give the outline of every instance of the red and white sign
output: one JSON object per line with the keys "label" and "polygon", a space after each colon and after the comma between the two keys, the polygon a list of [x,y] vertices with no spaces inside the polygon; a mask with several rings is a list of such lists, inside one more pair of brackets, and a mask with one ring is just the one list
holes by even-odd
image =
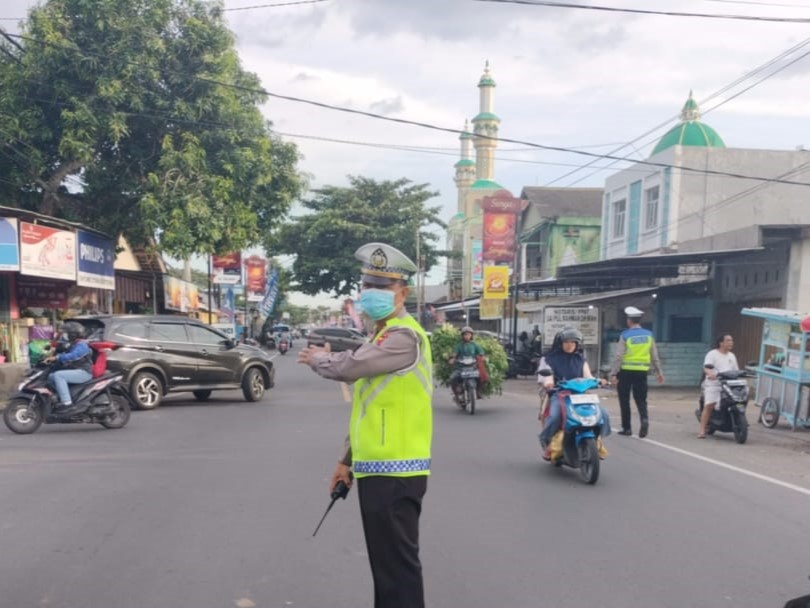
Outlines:
{"label": "red and white sign", "polygon": [[76,236],[74,232],[57,229],[25,222],[20,222],[20,270],[21,274],[46,278],[52,278],[75,281],[77,276],[76,263]]}
{"label": "red and white sign", "polygon": [[251,256],[244,260],[246,277],[247,301],[262,301],[265,292],[267,277],[267,260],[258,256]]}

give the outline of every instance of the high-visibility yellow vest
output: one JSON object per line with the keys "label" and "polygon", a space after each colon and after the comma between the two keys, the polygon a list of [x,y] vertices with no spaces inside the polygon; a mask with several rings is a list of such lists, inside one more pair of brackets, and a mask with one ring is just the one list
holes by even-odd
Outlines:
{"label": "high-visibility yellow vest", "polygon": [[625,342],[625,351],[621,366],[621,370],[636,371],[649,371],[651,362],[651,353],[654,339],[652,333],[648,330],[641,328],[632,328],[623,332],[621,337]]}
{"label": "high-visibility yellow vest", "polygon": [[374,475],[407,477],[430,474],[432,427],[432,413],[431,404],[433,388],[431,351],[429,337],[411,316],[401,318],[396,317],[387,321],[384,328],[374,336],[375,341],[392,327],[407,327],[415,332],[419,340],[418,358],[413,366],[399,372],[359,379],[354,386],[353,406],[350,424],[350,440],[354,476],[359,478]]}

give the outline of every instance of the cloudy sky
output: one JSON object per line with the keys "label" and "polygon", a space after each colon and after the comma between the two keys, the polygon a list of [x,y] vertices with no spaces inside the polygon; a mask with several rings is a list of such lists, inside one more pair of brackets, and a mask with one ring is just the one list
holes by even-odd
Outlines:
{"label": "cloudy sky", "polygon": [[[478,112],[477,82],[488,59],[496,82],[495,112],[501,117],[501,137],[606,154],[677,115],[691,89],[699,102],[786,50],[810,38],[810,25],[626,14],[470,0],[330,0],[323,3],[226,11],[245,67],[257,74],[268,91],[457,129]],[[272,99],[263,109],[278,131],[297,143],[304,157],[301,168],[313,176],[313,185],[344,184],[347,173],[394,180],[403,176],[436,189],[447,219],[456,211],[453,164],[457,159],[458,139],[453,135]],[[810,106],[806,94],[810,78],[810,55],[706,115],[704,120],[715,128],[731,147],[787,149],[810,145]],[[573,154],[532,150],[516,144],[501,144],[496,155],[495,179],[516,194],[526,185],[601,186],[609,172],[589,169],[558,179],[591,159]],[[810,0],[592,0],[592,4],[631,8],[810,19]],[[644,157],[666,128],[661,129],[616,153]],[[34,1],[3,0],[0,17],[23,17]],[[277,3],[283,0],[224,0],[226,9]],[[704,110],[755,83],[750,78],[704,106]],[[329,142],[311,137],[391,146],[395,149]],[[810,50],[809,43],[772,67],[774,69]]]}

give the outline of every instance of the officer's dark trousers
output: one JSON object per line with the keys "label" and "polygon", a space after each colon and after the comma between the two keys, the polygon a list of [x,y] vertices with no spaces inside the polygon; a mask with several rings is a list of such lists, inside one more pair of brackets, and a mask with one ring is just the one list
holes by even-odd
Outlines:
{"label": "officer's dark trousers", "polygon": [[620,370],[617,375],[617,389],[621,414],[621,426],[623,430],[631,429],[631,416],[630,399],[631,393],[636,403],[641,420],[648,419],[647,401],[648,387],[648,371],[642,371]]}
{"label": "officer's dark trousers", "polygon": [[422,499],[427,489],[427,475],[406,478],[377,476],[364,477],[357,480],[358,493],[367,548],[374,584],[374,608],[424,608],[424,598],[422,572],[419,556],[419,519]]}

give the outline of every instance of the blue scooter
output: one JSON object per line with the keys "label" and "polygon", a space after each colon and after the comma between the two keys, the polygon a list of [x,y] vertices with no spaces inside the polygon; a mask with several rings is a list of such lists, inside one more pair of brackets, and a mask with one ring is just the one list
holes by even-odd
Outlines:
{"label": "blue scooter", "polygon": [[[597,482],[600,471],[600,461],[597,440],[601,433],[603,418],[598,395],[586,392],[599,386],[599,380],[595,378],[579,378],[560,382],[555,390],[561,400],[563,419],[563,430],[562,453],[551,462],[558,467],[563,465],[579,469],[580,477],[584,482],[591,485]],[[539,372],[543,377],[552,375],[551,370],[545,369]],[[549,406],[550,399],[546,404],[546,410]],[[545,424],[546,413],[542,417]]]}

